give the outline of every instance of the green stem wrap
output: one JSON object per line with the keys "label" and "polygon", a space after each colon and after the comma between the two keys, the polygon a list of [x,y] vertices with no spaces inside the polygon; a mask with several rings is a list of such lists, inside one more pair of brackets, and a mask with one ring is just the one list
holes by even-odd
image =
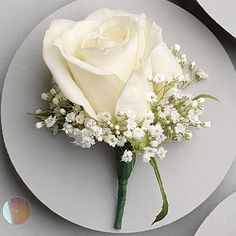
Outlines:
{"label": "green stem wrap", "polygon": [[121,159],[124,152],[124,150],[128,150],[133,151],[131,146],[128,142],[123,148],[119,147],[114,148],[117,163],[117,167],[118,185],[118,192],[117,207],[116,218],[114,226],[115,229],[121,229],[122,225],[122,222],[124,211],[126,199],[127,191],[128,180],[131,175],[133,169],[135,164],[136,158],[134,152],[133,154],[133,158],[131,162],[122,162]]}

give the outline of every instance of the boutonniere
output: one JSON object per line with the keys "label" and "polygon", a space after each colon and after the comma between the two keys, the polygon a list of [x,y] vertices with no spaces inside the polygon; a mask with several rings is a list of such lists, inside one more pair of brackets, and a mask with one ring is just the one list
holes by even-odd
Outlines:
{"label": "boutonniere", "polygon": [[171,50],[163,40],[161,28],[150,18],[143,14],[137,15],[126,12],[107,9],[102,9],[93,13],[83,20],[78,22],[67,20],[54,20],[51,24],[45,35],[43,46],[43,58],[53,77],[51,91],[40,94],[46,105],[44,109],[39,109],[32,114],[40,120],[35,124],[38,129],[45,127],[52,129],[53,133],[64,132],[74,145],[84,148],[89,148],[99,142],[104,142],[113,147],[117,165],[118,189],[116,221],[114,225],[115,229],[121,229],[128,188],[128,182],[131,177],[137,158],[142,158],[144,162],[150,164],[153,168],[162,196],[163,203],[162,208],[151,223],[155,223],[166,217],[169,207],[167,194],[164,189],[164,182],[161,178],[158,162],[167,156],[166,144],[177,141],[192,139],[191,128],[210,127],[210,122],[203,122],[199,119],[204,110],[205,98],[217,100],[217,98],[207,94],[193,95],[188,92],[189,85],[208,79],[208,75],[193,62],[188,63],[186,55],[180,53],[180,47],[177,43]]}

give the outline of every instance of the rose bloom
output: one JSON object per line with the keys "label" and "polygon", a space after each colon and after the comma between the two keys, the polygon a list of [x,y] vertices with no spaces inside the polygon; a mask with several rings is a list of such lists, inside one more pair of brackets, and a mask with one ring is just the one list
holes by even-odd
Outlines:
{"label": "rose bloom", "polygon": [[65,97],[73,103],[83,106],[84,110],[92,117],[96,119],[96,113],[105,111],[110,112],[114,117],[118,111],[131,110],[135,112],[138,120],[142,120],[145,113],[150,109],[146,98],[148,93],[153,91],[153,87],[147,80],[155,74],[161,73],[167,76],[176,73],[182,73],[180,66],[162,38],[161,29],[152,19],[147,17],[143,14],[138,15],[116,10],[104,9],[100,9],[89,15],[86,19],[76,22],[62,19],[53,21],[50,26],[45,36],[43,48],[43,57],[55,80]]}

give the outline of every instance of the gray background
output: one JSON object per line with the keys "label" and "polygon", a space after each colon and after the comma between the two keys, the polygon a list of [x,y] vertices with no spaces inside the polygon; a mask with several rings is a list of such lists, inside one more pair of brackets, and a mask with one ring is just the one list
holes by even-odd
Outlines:
{"label": "gray background", "polygon": [[[6,200],[12,196],[24,196],[32,203],[32,211],[33,217],[24,226],[12,226],[6,223],[1,214],[0,217],[0,234],[4,236],[7,235],[81,235],[107,235],[104,233],[100,233],[82,228],[72,224],[62,219],[51,212],[44,206],[38,202],[27,189],[15,172],[9,160],[1,139],[0,172],[0,209]],[[0,7],[0,24],[1,28],[0,35],[0,88],[2,88],[6,72],[10,62],[15,52],[29,32],[42,20],[57,9],[73,1],[70,0],[20,0],[1,0]],[[172,235],[189,236],[193,235],[206,216],[208,215],[215,206],[230,194],[236,190],[236,161],[223,182],[207,201],[191,213],[178,221],[167,226],[153,231],[136,234],[137,235],[161,235],[166,236]],[[235,39],[226,32],[211,19],[207,15],[199,6],[196,2],[188,0],[184,1],[171,1],[176,3],[191,12],[208,26],[221,42],[225,48],[236,67],[236,44]]]}

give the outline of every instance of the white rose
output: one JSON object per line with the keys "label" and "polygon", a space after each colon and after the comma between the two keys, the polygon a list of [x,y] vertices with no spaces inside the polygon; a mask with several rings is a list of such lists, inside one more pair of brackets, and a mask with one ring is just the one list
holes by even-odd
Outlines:
{"label": "white rose", "polygon": [[62,19],[53,21],[45,36],[43,48],[43,53],[44,59],[56,82],[66,98],[76,104],[83,106],[86,112],[92,117],[96,119],[96,113],[106,111],[114,115],[119,111],[130,110],[134,111],[138,119],[142,119],[144,115],[149,108],[146,99],[147,94],[153,90],[147,79],[154,74],[161,73],[167,76],[176,73],[181,73],[181,69],[179,65],[169,49],[163,41],[161,33],[161,28],[156,25],[154,21],[143,14],[137,15],[121,11],[106,9],[101,9],[91,14],[84,20],[77,22]]}

